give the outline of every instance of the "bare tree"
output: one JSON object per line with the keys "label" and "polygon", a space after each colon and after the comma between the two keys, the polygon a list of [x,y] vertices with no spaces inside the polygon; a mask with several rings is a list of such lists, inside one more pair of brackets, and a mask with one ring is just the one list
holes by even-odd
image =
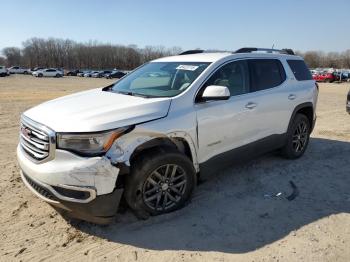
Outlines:
{"label": "bare tree", "polygon": [[6,58],[1,56],[0,57],[0,65],[5,65],[6,63]]}
{"label": "bare tree", "polygon": [[8,48],[4,48],[2,52],[6,58],[8,67],[9,66],[16,65],[20,65],[21,61],[21,51],[19,48],[15,47],[6,47]]}
{"label": "bare tree", "polygon": [[[49,39],[37,38],[32,38],[23,42],[23,48],[9,47],[3,49],[3,54],[7,60],[1,62],[10,65],[20,65],[30,67],[35,67],[39,66],[46,67],[57,67],[69,69],[110,69],[114,68],[130,70],[142,64],[151,60],[166,56],[176,55],[182,52],[181,48],[177,47],[167,48],[163,46],[147,46],[140,48],[135,45],[115,45],[107,43],[100,43],[96,41],[90,41],[86,43],[80,43],[67,39],[47,38]],[[342,67],[350,68],[350,49],[344,52],[331,52],[327,53],[319,51],[296,52],[302,56],[307,64],[311,68],[323,67],[344,68]]]}

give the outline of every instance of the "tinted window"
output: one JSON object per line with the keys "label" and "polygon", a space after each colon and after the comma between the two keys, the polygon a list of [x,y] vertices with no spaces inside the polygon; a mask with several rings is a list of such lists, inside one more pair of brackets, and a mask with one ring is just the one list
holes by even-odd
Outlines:
{"label": "tinted window", "polygon": [[286,80],[286,75],[283,67],[280,61],[276,59],[253,59],[249,60],[249,64],[251,76],[251,90],[252,92],[271,88],[276,87]]}
{"label": "tinted window", "polygon": [[215,85],[224,86],[228,87],[231,96],[243,94],[249,92],[249,73],[247,61],[237,61],[226,64],[215,72],[210,78],[204,86]]}
{"label": "tinted window", "polygon": [[295,77],[298,81],[311,80],[312,80],[312,76],[304,61],[302,60],[287,60],[288,63]]}

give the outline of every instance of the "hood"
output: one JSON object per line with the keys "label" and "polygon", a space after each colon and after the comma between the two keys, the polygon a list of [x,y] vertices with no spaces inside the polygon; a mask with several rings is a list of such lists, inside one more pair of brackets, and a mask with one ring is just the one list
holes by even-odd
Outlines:
{"label": "hood", "polygon": [[23,115],[37,122],[47,126],[57,132],[91,132],[102,131],[116,128],[131,125],[164,117],[167,115],[171,102],[171,98],[145,98],[126,95],[103,91],[99,88],[70,95],[49,101],[30,109]]}

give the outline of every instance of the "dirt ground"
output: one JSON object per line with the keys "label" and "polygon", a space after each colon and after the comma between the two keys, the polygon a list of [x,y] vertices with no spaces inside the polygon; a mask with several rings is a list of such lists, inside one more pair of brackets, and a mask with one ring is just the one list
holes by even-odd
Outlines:
{"label": "dirt ground", "polygon": [[[15,154],[15,150],[18,140],[20,114],[27,109],[43,101],[81,90],[106,85],[112,80],[67,77],[58,79],[40,79],[29,76],[11,76],[0,80],[0,261],[168,261],[350,261],[350,115],[345,112],[345,101],[350,85],[346,83],[340,84],[321,84],[317,111],[318,119],[307,151],[301,159],[294,161],[285,160],[275,155],[269,155],[219,172],[211,179],[198,186],[191,203],[183,209],[170,214],[151,218],[145,221],[138,221],[129,211],[118,215],[115,223],[109,226],[97,226],[85,222],[75,223],[68,223],[49,206],[31,193],[21,182]],[[289,181],[293,181],[300,194],[290,202],[285,198],[293,192]]]}

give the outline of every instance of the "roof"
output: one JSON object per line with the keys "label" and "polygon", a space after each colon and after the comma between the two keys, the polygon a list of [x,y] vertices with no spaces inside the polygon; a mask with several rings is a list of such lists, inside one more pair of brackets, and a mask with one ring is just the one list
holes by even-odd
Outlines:
{"label": "roof", "polygon": [[153,62],[214,62],[219,60],[222,58],[232,55],[232,53],[230,52],[215,52],[211,53],[201,53],[195,54],[183,55],[171,56],[157,59],[152,61]]}
{"label": "roof", "polygon": [[255,57],[266,58],[274,58],[287,57],[291,59],[302,59],[301,57],[294,55],[283,54],[273,53],[262,53],[257,52],[251,53],[243,53],[221,52],[206,52],[204,53],[191,54],[185,55],[181,55],[165,57],[154,60],[151,62],[215,62],[221,59],[226,57],[239,58],[251,58]]}

